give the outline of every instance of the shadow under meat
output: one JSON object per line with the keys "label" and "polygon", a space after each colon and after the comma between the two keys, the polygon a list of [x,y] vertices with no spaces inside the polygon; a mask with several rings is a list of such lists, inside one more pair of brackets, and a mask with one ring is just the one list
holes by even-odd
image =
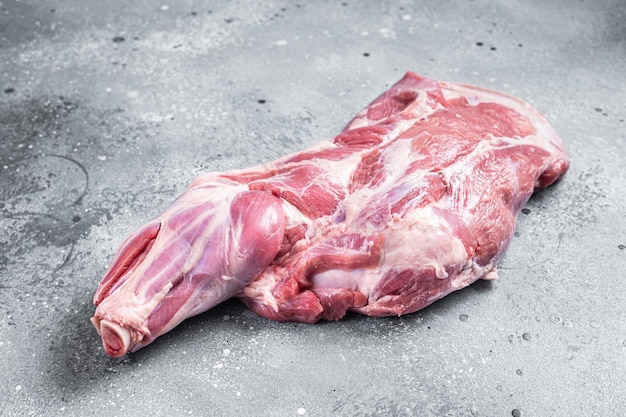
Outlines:
{"label": "shadow under meat", "polygon": [[[174,329],[138,351],[128,354],[121,358],[111,358],[105,354],[100,338],[89,319],[93,314],[94,308],[91,302],[91,294],[73,298],[74,310],[61,312],[56,323],[51,329],[51,340],[46,357],[44,371],[52,384],[69,399],[75,393],[88,391],[94,387],[115,378],[115,374],[123,374],[142,364],[154,361],[167,360],[178,357],[185,346],[212,340],[211,332],[234,332],[233,339],[241,335],[253,321],[257,328],[260,321],[265,329],[270,329],[275,325],[278,332],[284,332],[289,324],[276,322],[248,314],[244,305],[236,299],[229,300],[202,314],[189,318]],[[347,314],[340,322],[356,326],[355,331],[359,334],[359,327],[363,331],[372,326],[377,326],[380,332],[380,320],[385,321],[391,333],[393,325],[401,322],[419,332],[428,326],[434,317],[442,315],[464,302],[461,300],[471,298],[476,294],[491,291],[493,286],[491,281],[479,280],[465,289],[452,294],[415,313],[399,317],[374,318],[352,313]],[[343,330],[335,322],[323,322],[324,332],[332,332],[334,326],[338,332]],[[305,326],[319,326],[320,324],[309,325],[296,323]],[[235,318],[227,321],[224,317]]]}

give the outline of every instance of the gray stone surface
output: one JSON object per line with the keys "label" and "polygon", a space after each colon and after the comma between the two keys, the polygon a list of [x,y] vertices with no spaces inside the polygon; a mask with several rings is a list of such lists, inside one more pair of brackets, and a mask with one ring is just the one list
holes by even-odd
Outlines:
{"label": "gray stone surface", "polygon": [[[346,1],[301,2],[189,1],[0,1],[0,415],[138,416],[145,415],[270,416],[600,416],[621,414],[626,406],[626,169],[626,25],[626,4],[622,1]],[[519,220],[516,236],[501,266],[499,282],[479,282],[415,314],[400,318],[376,319],[351,315],[342,321],[308,325],[272,322],[255,316],[234,300],[186,322],[147,348],[121,359],[108,359],[89,320],[93,310],[91,297],[114,251],[128,233],[167,206],[196,175],[206,171],[245,167],[275,158],[332,136],[360,109],[409,70],[442,80],[471,83],[515,94],[538,107],[561,134],[572,156],[571,170],[558,185],[532,198]]]}

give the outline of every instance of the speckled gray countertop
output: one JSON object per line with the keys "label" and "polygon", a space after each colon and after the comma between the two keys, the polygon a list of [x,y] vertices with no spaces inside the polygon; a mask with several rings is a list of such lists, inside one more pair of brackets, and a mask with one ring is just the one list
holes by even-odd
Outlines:
{"label": "speckled gray countertop", "polygon": [[[626,76],[626,4],[622,1],[368,1],[166,2],[0,0],[0,403],[0,415],[81,416],[199,415],[213,416],[607,416],[626,408]],[[90,299],[117,246],[128,233],[167,206],[195,176],[206,171],[246,167],[296,151],[336,134],[352,116],[408,70],[442,80],[476,84],[518,95],[542,111],[562,136],[572,156],[571,170],[559,184],[532,198],[518,221],[516,236],[502,264],[499,282],[479,282],[415,314],[400,318],[377,319],[351,315],[341,321],[308,325],[272,322],[255,316],[237,301],[230,301],[185,323],[147,348],[121,359],[108,359],[89,320],[94,310]]]}

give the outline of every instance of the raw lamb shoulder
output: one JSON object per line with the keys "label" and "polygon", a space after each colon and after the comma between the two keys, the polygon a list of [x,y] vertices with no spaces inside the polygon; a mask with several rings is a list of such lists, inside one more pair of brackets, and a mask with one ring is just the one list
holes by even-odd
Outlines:
{"label": "raw lamb shoulder", "polygon": [[496,267],[511,239],[517,215],[534,191],[551,185],[567,171],[570,160],[557,133],[535,109],[517,98],[482,88],[432,80],[410,72],[358,114],[332,141],[323,142],[306,150],[257,167],[200,176],[168,209],[130,236],[120,247],[93,298],[97,308],[92,320],[109,355],[118,357],[147,345],[189,317],[200,313],[231,297],[238,297],[255,313],[274,320],[307,322],[340,319],[349,311],[375,316],[410,314],[479,279],[497,279]]}

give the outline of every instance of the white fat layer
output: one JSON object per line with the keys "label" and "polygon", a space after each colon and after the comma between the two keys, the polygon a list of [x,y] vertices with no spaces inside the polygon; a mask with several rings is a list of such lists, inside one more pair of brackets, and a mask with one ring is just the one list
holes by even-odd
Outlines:
{"label": "white fat layer", "polygon": [[307,234],[311,232],[313,229],[314,220],[309,217],[305,215],[290,203],[285,200],[281,199],[283,211],[285,216],[285,228],[289,229],[303,224],[307,226]]}
{"label": "white fat layer", "polygon": [[239,296],[245,297],[250,299],[263,300],[263,303],[272,307],[276,312],[278,308],[277,302],[272,293],[272,291],[276,284],[281,278],[278,272],[278,267],[275,265],[269,265],[259,277],[250,284],[243,288]]}
{"label": "white fat layer", "polygon": [[[418,269],[422,267],[434,267],[437,278],[442,279],[449,278],[445,268],[448,265],[458,265],[471,268],[471,264],[465,265],[469,258],[462,241],[453,235],[449,225],[441,218],[435,214],[431,207],[427,207],[411,211],[401,218],[397,215],[383,232],[385,238],[382,250],[383,255],[379,264],[376,268],[366,269],[357,269],[350,271],[335,269],[316,274],[313,278],[313,288],[347,288],[360,291],[367,296],[373,291],[386,273],[392,270],[399,272],[409,269]],[[475,279],[482,275],[482,271],[473,271],[472,278]]]}
{"label": "white fat layer", "polygon": [[409,140],[398,140],[391,144],[388,151],[384,153],[382,163],[386,172],[384,180],[375,186],[371,186],[367,185],[363,187],[346,197],[343,203],[346,214],[346,223],[351,224],[359,219],[360,215],[364,208],[368,206],[368,202],[377,195],[384,194],[399,183],[407,168],[409,163],[409,155],[411,151],[411,145]]}
{"label": "white fat layer", "polygon": [[468,257],[463,242],[458,238],[454,236],[447,222],[433,212],[432,207],[428,206],[423,208],[410,211],[401,218],[393,222],[385,232],[385,242],[384,247],[385,263],[398,266],[409,266],[422,265],[434,267],[438,278],[448,278],[445,269],[446,265],[462,263]]}
{"label": "white fat layer", "polygon": [[[316,167],[322,168],[326,176],[334,182],[341,184],[346,188],[351,181],[351,175],[358,165],[361,159],[361,152],[355,152],[347,156],[346,158],[339,161],[335,161],[322,159],[316,159],[312,161]],[[336,147],[336,145],[332,145],[332,147]]]}

